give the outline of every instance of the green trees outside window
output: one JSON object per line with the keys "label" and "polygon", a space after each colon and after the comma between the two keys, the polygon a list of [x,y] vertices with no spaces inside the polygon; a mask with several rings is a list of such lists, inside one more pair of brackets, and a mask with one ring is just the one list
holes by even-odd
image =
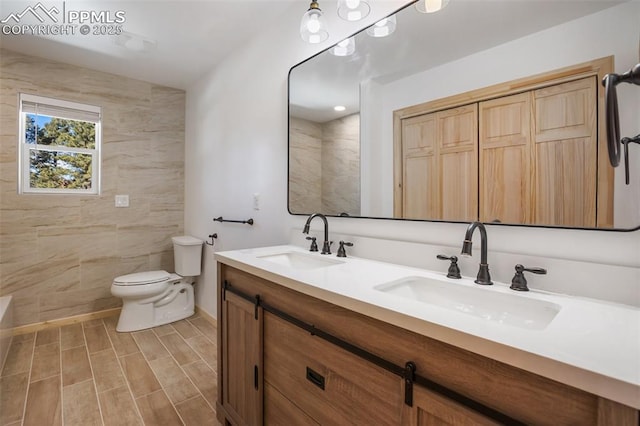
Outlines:
{"label": "green trees outside window", "polygon": [[35,145],[34,149],[29,149],[29,180],[31,188],[86,189],[90,189],[92,185],[92,155],[71,150],[67,151],[63,148],[95,149],[96,143],[96,123],[38,115],[25,114],[25,143]]}

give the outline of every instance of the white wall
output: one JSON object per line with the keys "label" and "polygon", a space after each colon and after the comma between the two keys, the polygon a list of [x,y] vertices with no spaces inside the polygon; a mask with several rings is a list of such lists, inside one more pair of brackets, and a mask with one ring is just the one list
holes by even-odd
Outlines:
{"label": "white wall", "polygon": [[[219,235],[215,247],[206,246],[204,253],[203,274],[199,277],[196,289],[196,304],[212,315],[216,313],[215,285],[217,272],[213,255],[214,251],[279,244],[288,242],[290,222],[287,207],[287,77],[289,69],[301,61],[367,25],[399,8],[405,1],[375,1],[374,11],[361,26],[339,21],[335,13],[336,2],[322,1],[328,21],[331,38],[321,46],[310,46],[299,38],[299,22],[308,5],[303,2],[297,3],[277,22],[231,56],[187,90],[185,178],[185,233],[204,239],[214,231]],[[211,222],[217,216],[233,219],[254,218],[255,226]],[[260,211],[253,210],[253,193],[260,193]]]}
{"label": "white wall", "polygon": [[[287,73],[292,66],[319,50],[386,15],[407,1],[373,1],[374,7],[366,22],[354,29],[354,24],[339,22],[333,13],[327,13],[332,38],[320,48],[304,44],[298,37],[299,20],[307,5],[297,4],[269,30],[227,59],[222,65],[205,76],[187,91],[185,231],[201,238],[216,231],[219,237],[214,248],[206,247],[203,273],[197,284],[197,304],[211,314],[216,314],[214,251],[279,244],[289,242],[290,231],[297,235],[306,217],[289,215],[287,211]],[[538,256],[553,256],[558,258],[636,267],[640,266],[640,232],[629,233],[490,226],[489,261],[501,251],[524,256],[532,262]],[[403,221],[330,218],[331,234],[353,234],[381,239],[409,241],[455,247],[461,243],[466,226],[462,224],[446,224]],[[256,222],[254,226],[214,223],[211,219],[221,215],[233,219],[253,217]],[[252,210],[252,193],[261,193],[260,211]],[[322,1],[324,11],[335,11],[335,2]],[[320,221],[312,225],[314,232],[319,229]],[[605,285],[594,281],[583,285]]]}
{"label": "white wall", "polygon": [[[640,2],[632,1],[522,38],[385,85],[370,84],[363,93],[366,105],[375,105],[379,108],[363,111],[362,121],[376,127],[366,131],[371,144],[363,155],[363,175],[369,177],[369,170],[376,170],[376,182],[368,187],[372,192],[362,195],[369,203],[363,206],[363,216],[393,217],[393,147],[389,142],[393,137],[392,115],[394,110],[520,78],[545,72],[607,56],[614,55],[616,72],[623,73],[639,62],[638,49]],[[640,223],[640,147],[634,145],[631,149],[636,166],[631,173],[633,184],[629,186],[624,185],[624,171],[622,167],[616,169],[615,206],[615,227],[620,228],[634,228]],[[625,84],[618,89],[622,136],[634,136],[640,132],[640,122],[638,118],[640,107],[640,97],[637,89]],[[446,82],[446,84],[433,84],[433,82]]]}

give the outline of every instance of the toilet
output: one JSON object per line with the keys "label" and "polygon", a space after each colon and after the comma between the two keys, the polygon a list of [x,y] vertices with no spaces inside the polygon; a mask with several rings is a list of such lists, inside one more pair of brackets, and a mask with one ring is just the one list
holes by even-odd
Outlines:
{"label": "toilet", "polygon": [[112,295],[123,299],[123,305],[116,329],[119,332],[130,332],[155,327],[184,319],[194,314],[194,293],[193,284],[201,272],[201,254],[203,241],[190,236],[172,237],[174,252],[175,273],[171,273],[161,270],[135,273],[116,277],[113,282],[111,288]]}

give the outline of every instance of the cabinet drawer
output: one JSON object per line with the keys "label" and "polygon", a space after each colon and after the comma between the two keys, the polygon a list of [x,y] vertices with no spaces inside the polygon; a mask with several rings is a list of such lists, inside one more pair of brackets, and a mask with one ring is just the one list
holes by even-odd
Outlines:
{"label": "cabinet drawer", "polygon": [[287,398],[294,401],[300,409],[320,424],[343,425],[399,425],[402,418],[404,387],[401,378],[351,354],[344,350],[306,332],[266,312],[264,318],[264,377],[266,382]]}
{"label": "cabinet drawer", "polygon": [[319,426],[319,424],[301,410],[293,403],[272,386],[265,382],[264,391],[264,424],[267,426],[291,425],[302,426]]}

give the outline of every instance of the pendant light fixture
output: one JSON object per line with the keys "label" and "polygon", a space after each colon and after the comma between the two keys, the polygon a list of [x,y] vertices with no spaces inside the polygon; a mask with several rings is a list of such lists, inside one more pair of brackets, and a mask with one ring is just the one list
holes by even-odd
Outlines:
{"label": "pendant light fixture", "polygon": [[369,14],[370,10],[370,6],[366,0],[338,0],[337,6],[337,10],[339,17],[345,20],[350,21],[358,21],[363,19]]}
{"label": "pendant light fixture", "polygon": [[313,44],[320,43],[328,39],[329,35],[323,16],[322,12],[317,1],[313,0],[307,12],[303,15],[300,27],[300,34],[302,39],[307,42]]}
{"label": "pendant light fixture", "polygon": [[355,40],[354,36],[344,40],[336,44],[330,51],[333,55],[338,56],[349,56],[355,52]]}
{"label": "pendant light fixture", "polygon": [[415,7],[419,12],[424,13],[434,13],[439,11],[446,7],[450,0],[420,0],[415,3]]}
{"label": "pendant light fixture", "polygon": [[385,37],[391,34],[395,31],[397,23],[395,15],[392,15],[377,22],[366,30],[367,34],[373,37]]}

